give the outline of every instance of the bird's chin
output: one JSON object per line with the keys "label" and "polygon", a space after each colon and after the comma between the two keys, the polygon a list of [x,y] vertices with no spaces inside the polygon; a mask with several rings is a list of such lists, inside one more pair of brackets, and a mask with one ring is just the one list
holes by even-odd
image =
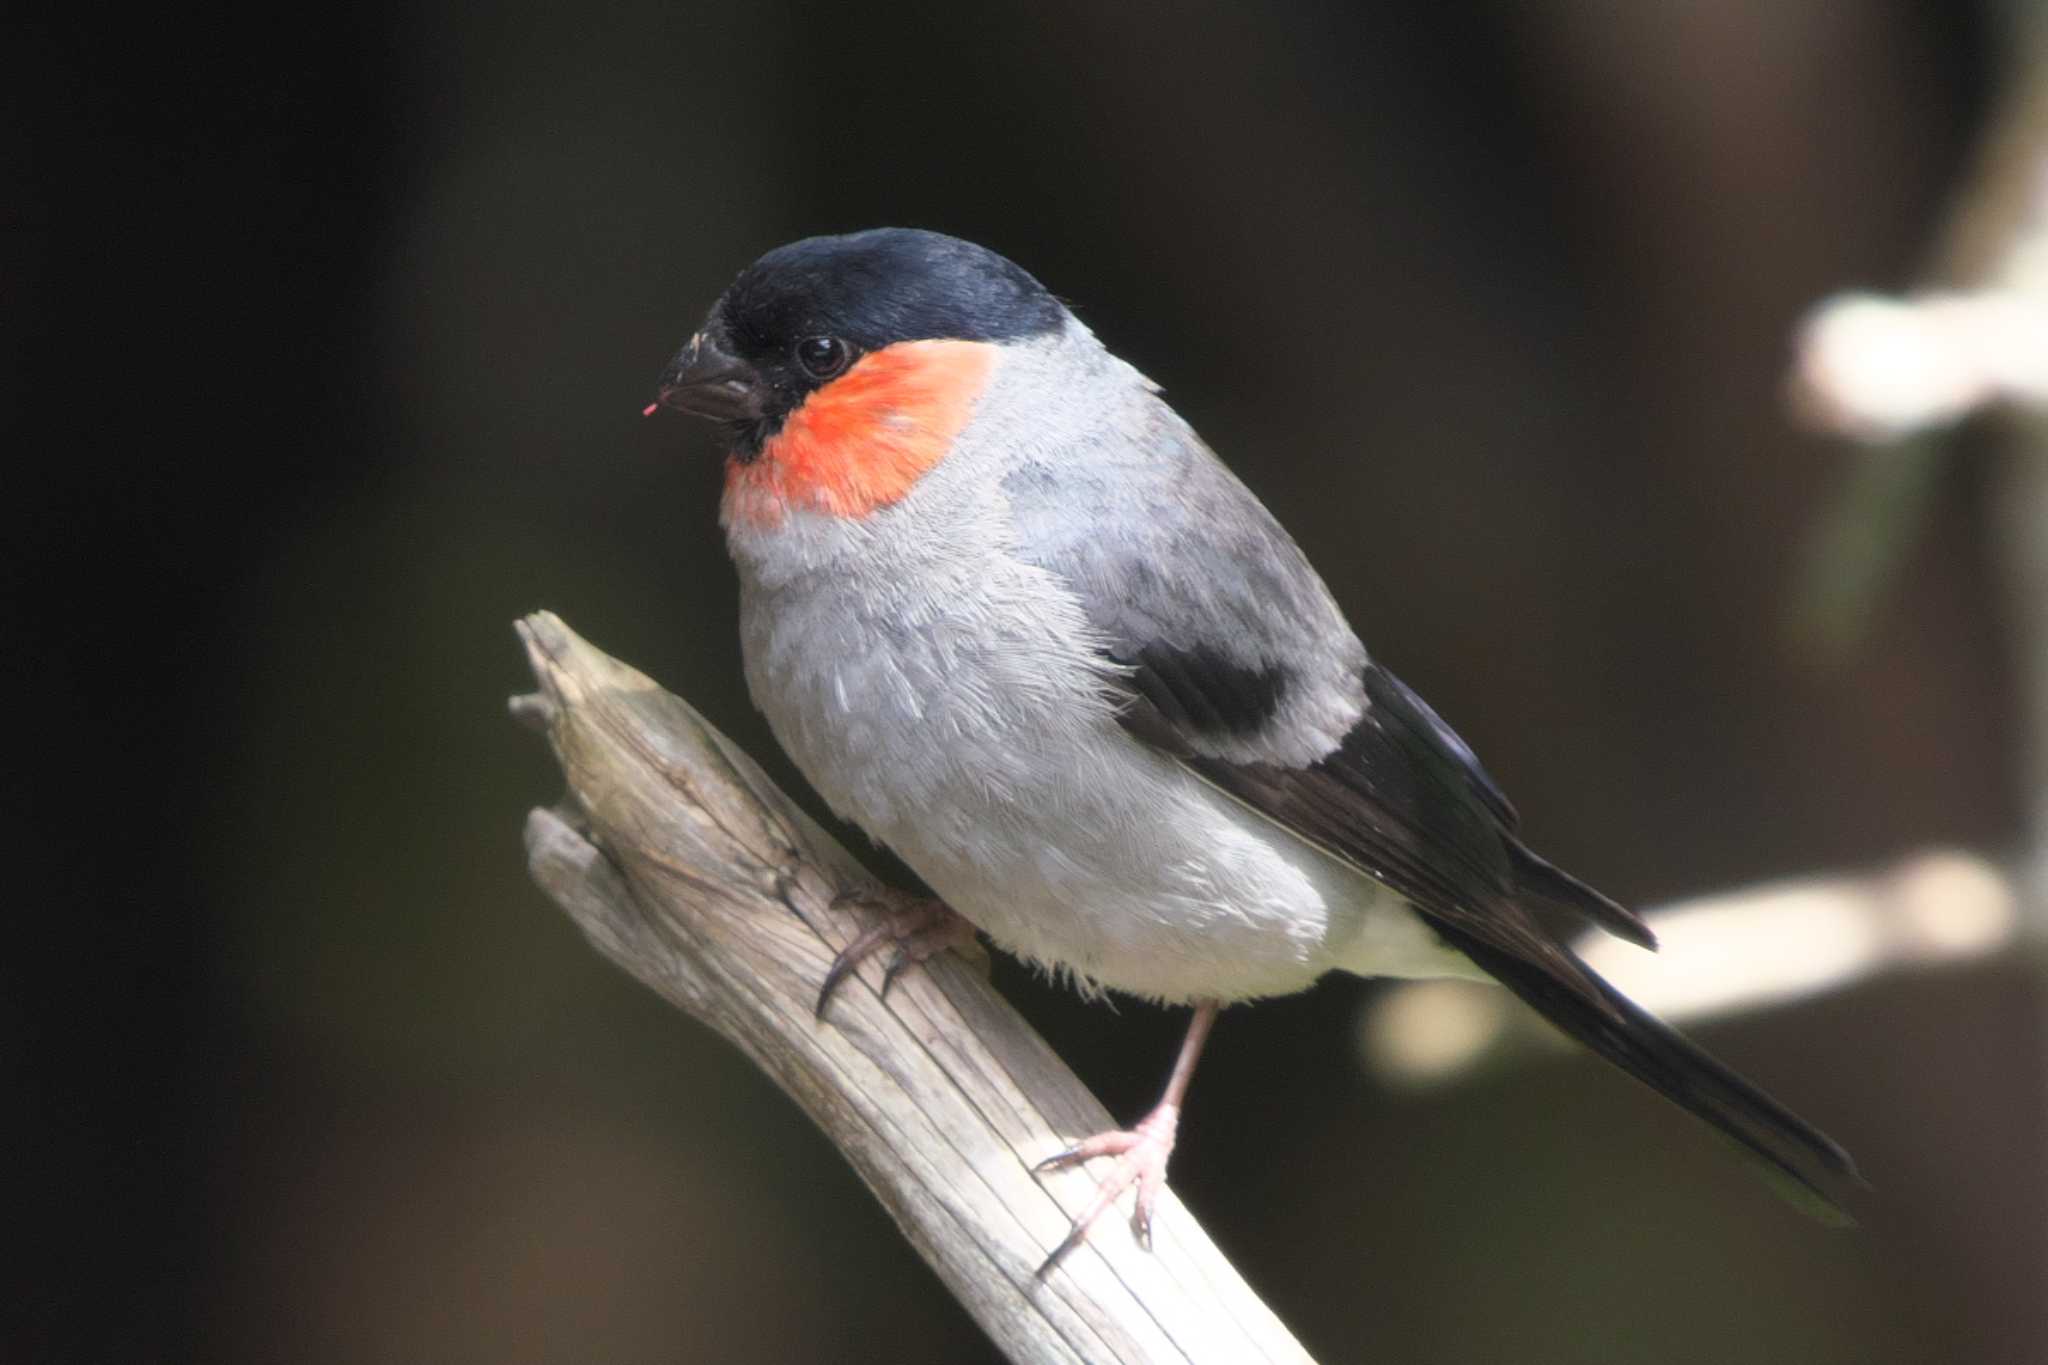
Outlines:
{"label": "bird's chin", "polygon": [[779,428],[779,423],[772,422],[765,417],[726,419],[723,424],[728,436],[727,454],[731,461],[742,466],[752,464],[760,458],[767,443]]}

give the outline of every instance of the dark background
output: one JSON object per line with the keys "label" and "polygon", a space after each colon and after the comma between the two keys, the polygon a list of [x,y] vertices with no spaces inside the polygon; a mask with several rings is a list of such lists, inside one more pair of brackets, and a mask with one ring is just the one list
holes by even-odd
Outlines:
{"label": "dark background", "polygon": [[[9,826],[19,835],[0,1011],[10,1272],[0,1350],[5,1360],[455,1361],[979,1359],[989,1348],[800,1115],[729,1050],[602,964],[523,877],[519,826],[559,779],[502,701],[527,684],[508,623],[541,605],[686,696],[788,776],[742,692],[710,434],[637,416],[662,363],[741,264],[790,237],[892,222],[959,232],[1022,261],[1166,391],[1301,539],[1372,646],[1461,728],[1521,805],[1536,845],[1624,899],[1645,903],[1776,874],[1867,865],[1934,842],[2001,850],[2021,823],[1982,450],[1947,462],[1928,526],[1854,654],[1816,667],[1785,629],[1803,544],[1855,457],[1787,424],[1780,386],[1795,318],[1827,291],[1911,282],[1987,109],[1999,53],[1982,14],[1942,0],[1113,6],[1078,0],[935,7],[641,4],[595,11],[534,5],[203,9],[128,28],[88,9],[7,23],[0,147],[0,394],[8,424]],[[1880,1191],[1859,1234],[1807,1225],[1678,1115],[1583,1059],[1539,1060],[1434,1092],[1386,1091],[1358,1064],[1356,980],[1228,1016],[1193,1094],[1175,1184],[1249,1276],[1324,1361],[2024,1361],[2044,1351],[2040,1003],[2016,963],[1895,980],[1700,1032],[1855,1149]],[[1119,1114],[1141,1112],[1169,1063],[1178,1018],[1082,1005],[1005,968],[999,978]]]}

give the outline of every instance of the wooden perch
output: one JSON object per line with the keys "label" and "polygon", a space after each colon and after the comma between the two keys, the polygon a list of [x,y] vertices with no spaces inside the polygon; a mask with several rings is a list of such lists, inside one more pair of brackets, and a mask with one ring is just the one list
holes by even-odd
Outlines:
{"label": "wooden perch", "polygon": [[1310,1358],[1168,1192],[1157,1210],[1152,1253],[1139,1249],[1125,1224],[1105,1219],[1089,1243],[1040,1284],[1033,1273],[1095,1191],[1095,1171],[1034,1176],[1031,1164],[1112,1123],[1098,1102],[969,962],[949,953],[900,978],[883,999],[880,961],[867,964],[836,994],[823,1022],[812,1015],[819,982],[834,955],[861,925],[832,902],[840,890],[875,881],[688,704],[583,641],[550,613],[538,613],[518,624],[541,692],[513,700],[514,714],[545,729],[568,780],[564,806],[530,813],[525,836],[532,875],[605,956],[737,1045],[803,1107],[851,1162],[914,1245],[1003,1351],[1019,1362],[1304,1362]]}

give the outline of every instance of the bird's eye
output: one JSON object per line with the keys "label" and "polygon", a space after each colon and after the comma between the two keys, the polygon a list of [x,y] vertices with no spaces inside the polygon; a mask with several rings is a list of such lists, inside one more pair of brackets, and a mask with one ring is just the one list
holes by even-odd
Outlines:
{"label": "bird's eye", "polygon": [[850,359],[850,350],[844,342],[830,336],[813,336],[798,341],[796,348],[796,358],[806,372],[818,379],[830,379],[845,369]]}

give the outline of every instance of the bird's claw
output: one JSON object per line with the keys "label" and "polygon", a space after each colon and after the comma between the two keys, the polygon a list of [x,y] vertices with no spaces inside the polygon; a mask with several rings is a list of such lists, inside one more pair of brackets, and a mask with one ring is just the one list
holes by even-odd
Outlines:
{"label": "bird's claw", "polygon": [[885,999],[899,975],[908,968],[922,960],[915,955],[906,946],[898,945],[885,969],[879,994]]}
{"label": "bird's claw", "polygon": [[902,972],[948,949],[971,946],[975,941],[973,926],[940,901],[887,889],[860,889],[841,890],[831,902],[835,910],[860,905],[879,911],[880,918],[854,938],[835,957],[822,981],[814,1013],[821,1020],[834,993],[857,966],[887,943],[897,945],[884,973],[880,991],[884,997]]}
{"label": "bird's claw", "polygon": [[1033,1171],[1041,1173],[1064,1169],[1101,1156],[1117,1156],[1117,1167],[1099,1187],[1094,1201],[1075,1219],[1068,1235],[1042,1263],[1033,1278],[1044,1281],[1063,1260],[1085,1242],[1093,1226],[1126,1190],[1137,1187],[1131,1224],[1134,1237],[1142,1248],[1151,1250],[1153,1213],[1159,1192],[1164,1189],[1167,1167],[1174,1145],[1178,1116],[1177,1106],[1162,1104],[1132,1129],[1100,1133],[1034,1165]]}

